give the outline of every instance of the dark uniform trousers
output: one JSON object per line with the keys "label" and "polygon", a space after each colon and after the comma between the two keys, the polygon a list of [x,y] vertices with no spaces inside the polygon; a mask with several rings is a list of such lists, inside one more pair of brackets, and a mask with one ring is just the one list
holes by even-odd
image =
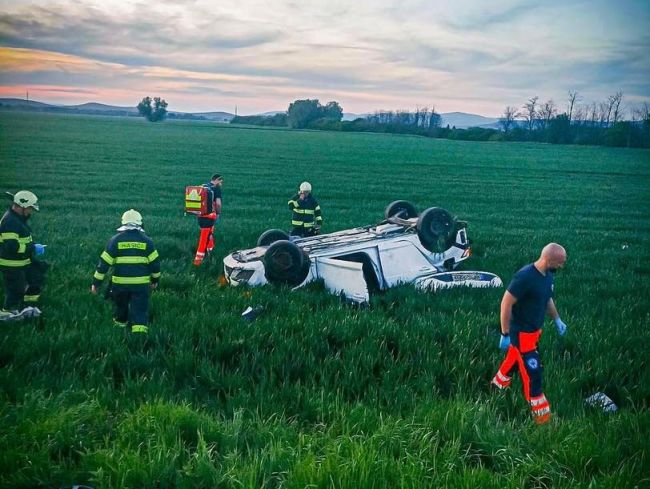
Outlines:
{"label": "dark uniform trousers", "polygon": [[14,268],[6,267],[2,271],[5,287],[4,310],[20,310],[23,304],[26,306],[33,306],[37,305],[44,284],[47,267],[47,262],[33,260],[30,264],[23,267],[18,267]]}
{"label": "dark uniform trousers", "polygon": [[149,286],[125,287],[113,285],[111,291],[111,295],[114,305],[114,320],[117,325],[122,326],[126,326],[128,322],[133,325],[141,325],[148,326],[149,294],[150,296]]}

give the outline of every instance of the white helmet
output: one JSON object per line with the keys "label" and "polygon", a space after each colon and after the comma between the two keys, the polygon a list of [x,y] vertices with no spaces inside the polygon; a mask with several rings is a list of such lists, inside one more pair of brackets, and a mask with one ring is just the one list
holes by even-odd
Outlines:
{"label": "white helmet", "polygon": [[299,188],[300,192],[305,192],[309,193],[312,191],[312,187],[310,183],[306,181],[301,183]]}
{"label": "white helmet", "polygon": [[25,190],[21,190],[13,196],[13,203],[18,206],[22,208],[34,208],[37,212],[39,209],[37,196],[33,193],[29,191]]}
{"label": "white helmet", "polygon": [[133,224],[140,226],[142,225],[142,217],[140,213],[133,209],[131,209],[123,213],[121,220],[122,225]]}

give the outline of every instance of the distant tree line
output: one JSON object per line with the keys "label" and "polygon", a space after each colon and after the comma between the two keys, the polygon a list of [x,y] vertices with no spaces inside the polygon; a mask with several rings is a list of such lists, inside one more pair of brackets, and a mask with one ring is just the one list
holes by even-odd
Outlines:
{"label": "distant tree line", "polygon": [[603,101],[581,104],[582,99],[577,91],[569,91],[565,109],[562,113],[552,99],[541,103],[538,96],[531,97],[520,109],[512,106],[506,107],[499,121],[502,132],[494,139],[512,141],[532,141],[563,144],[579,144],[650,148],[650,104],[646,102],[630,111],[623,104],[623,93],[619,91]]}
{"label": "distant tree line", "polygon": [[288,125],[286,113],[279,113],[271,116],[258,115],[246,116],[236,116],[231,119],[230,123],[264,126],[270,126],[287,127]]}
{"label": "distant tree line", "polygon": [[618,92],[600,103],[580,104],[581,98],[577,92],[569,91],[566,108],[561,114],[553,99],[541,103],[538,96],[532,97],[520,108],[508,106],[499,120],[498,128],[474,127],[463,129],[447,126],[441,127],[441,117],[433,107],[417,108],[413,111],[378,111],[371,115],[350,121],[342,121],[343,109],[334,101],[321,105],[317,99],[297,100],[291,103],[286,113],[281,113],[270,116],[238,116],[232,119],[231,123],[314,129],[348,132],[370,132],[411,134],[439,138],[476,141],[531,141],[561,144],[581,144],[629,147],[650,147],[650,104],[645,103],[630,112],[631,119],[623,120],[627,111],[623,104],[623,93]]}

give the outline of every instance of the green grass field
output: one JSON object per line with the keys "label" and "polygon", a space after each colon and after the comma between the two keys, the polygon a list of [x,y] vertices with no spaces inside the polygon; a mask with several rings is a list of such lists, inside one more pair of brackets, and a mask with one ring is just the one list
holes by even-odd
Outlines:
{"label": "green grass field", "polygon": [[[48,245],[47,258],[52,265],[43,297],[44,321],[1,325],[0,340],[0,488],[60,487],[84,483],[96,488],[394,488],[398,487],[527,488],[650,488],[649,342],[650,312],[650,151],[533,144],[457,142],[401,136],[254,129],[201,123],[150,123],[129,119],[0,113],[0,191],[28,188],[39,196],[42,211],[31,221],[35,238]],[[533,425],[517,379],[508,393],[492,393],[488,385],[502,357],[498,347],[498,309],[503,290],[453,290],[430,295],[405,286],[373,296],[370,309],[351,309],[317,284],[295,292],[275,288],[243,289],[218,287],[222,256],[235,249],[252,247],[262,230],[288,227],[287,201],[302,180],[309,180],[322,206],[326,232],[380,221],[388,202],[406,198],[422,209],[441,205],[468,222],[475,253],[462,268],[492,271],[508,281],[518,268],[535,259],[544,243],[555,240],[568,248],[568,264],[555,280],[556,304],[570,330],[561,340],[549,320],[540,346],[545,365],[545,392],[555,413],[551,423],[542,427]],[[112,326],[110,305],[89,292],[93,270],[124,209],[139,209],[162,257],[163,278],[152,300],[153,323],[146,343],[134,345]],[[190,265],[199,231],[193,218],[183,216],[183,186],[205,182],[214,170],[224,174],[224,212],[217,230],[217,254],[198,271]],[[596,391],[605,391],[621,408],[609,416],[583,405],[583,399]],[[242,323],[240,313],[250,304],[263,304],[266,312],[251,324]]]}

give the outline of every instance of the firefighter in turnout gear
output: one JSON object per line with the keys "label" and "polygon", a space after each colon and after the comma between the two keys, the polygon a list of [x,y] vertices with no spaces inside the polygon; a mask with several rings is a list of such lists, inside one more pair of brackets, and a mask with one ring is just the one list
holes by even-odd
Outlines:
{"label": "firefighter in turnout gear", "polygon": [[105,249],[102,253],[93,278],[91,293],[96,294],[109,269],[113,268],[110,287],[110,296],[114,303],[114,322],[116,326],[123,328],[130,326],[131,333],[148,333],[148,314],[150,289],[156,289],[160,276],[160,261],[158,253],[152,241],[145,233],[142,227],[142,217],[139,212],[131,209],[124,213],[121,220],[122,226],[117,229],[118,233],[110,239]]}
{"label": "firefighter in turnout gear", "polygon": [[33,212],[39,210],[37,196],[30,191],[22,190],[13,195],[13,202],[9,210],[5,213],[0,221],[0,269],[4,280],[4,302],[0,314],[0,320],[12,320],[38,316],[41,312],[37,306],[44,280],[47,267],[46,263],[36,258],[44,253],[45,245],[34,243],[27,221]]}
{"label": "firefighter in turnout gear", "polygon": [[214,245],[214,226],[221,213],[222,201],[222,191],[223,177],[219,174],[214,174],[209,182],[202,186],[208,190],[208,204],[206,213],[198,216],[198,222],[200,229],[200,233],[199,240],[194,260],[193,265],[197,266],[201,265],[207,253],[212,252]]}
{"label": "firefighter in turnout gear", "polygon": [[565,334],[567,326],[560,318],[553,299],[553,287],[554,273],[563,266],[566,260],[566,250],[556,243],[550,243],[544,247],[538,260],[522,268],[515,274],[502,299],[500,312],[501,330],[500,348],[506,351],[506,356],[492,381],[493,385],[500,390],[510,387],[512,372],[517,368],[522,380],[524,396],[530,407],[535,423],[540,424],[548,422],[551,414],[550,405],[542,390],[542,378],[543,368],[538,350],[538,342],[541,335],[545,315],[550,315],[560,336]]}
{"label": "firefighter in turnout gear", "polygon": [[292,227],[291,235],[303,237],[315,235],[319,233],[323,221],[320,206],[311,193],[312,189],[310,182],[302,182],[299,188],[299,193],[293,196],[288,202],[289,207],[292,212]]}

